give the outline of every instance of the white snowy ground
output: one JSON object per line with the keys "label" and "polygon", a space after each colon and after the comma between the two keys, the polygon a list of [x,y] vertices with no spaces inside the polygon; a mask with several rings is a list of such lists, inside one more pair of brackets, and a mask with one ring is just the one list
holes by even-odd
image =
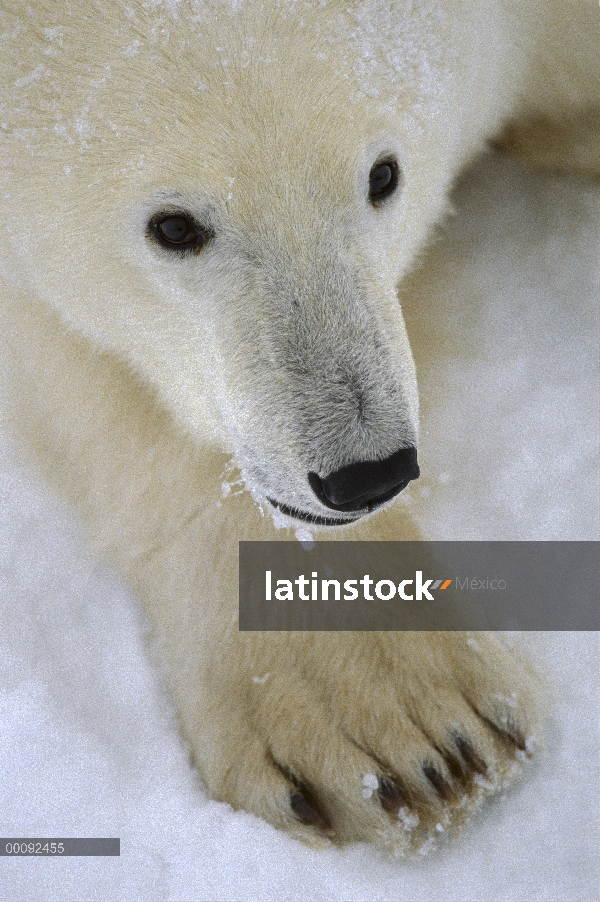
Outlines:
{"label": "white snowy ground", "polygon": [[[535,659],[551,676],[556,698],[547,754],[522,784],[489,805],[465,836],[435,854],[412,861],[392,861],[364,846],[329,852],[311,852],[254,818],[207,799],[190,768],[144,644],[142,619],[132,596],[116,576],[87,556],[82,531],[70,511],[46,491],[19,452],[0,445],[0,832],[2,836],[120,836],[121,858],[0,859],[0,898],[5,902],[69,900],[402,900],[436,902],[598,902],[598,646],[592,634],[536,634],[525,637]],[[536,173],[492,157],[475,168],[459,192],[459,211],[430,260],[429,277],[418,282],[406,307],[409,322],[428,322],[429,343],[417,349],[423,404],[422,477],[401,499],[417,509],[430,538],[582,539],[598,537],[598,391],[596,307],[600,290],[600,189],[583,180]]]}

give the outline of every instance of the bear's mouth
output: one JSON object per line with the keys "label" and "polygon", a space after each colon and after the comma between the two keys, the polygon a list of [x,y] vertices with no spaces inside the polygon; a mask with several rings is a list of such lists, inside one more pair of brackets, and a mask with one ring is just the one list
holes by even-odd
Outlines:
{"label": "bear's mouth", "polygon": [[410,478],[384,493],[366,505],[363,510],[356,511],[356,501],[346,505],[333,506],[320,489],[315,488],[315,492],[321,503],[333,510],[346,511],[354,513],[354,517],[340,518],[322,516],[291,507],[267,496],[269,503],[286,515],[304,522],[315,525],[330,526],[338,526],[352,523],[377,509],[400,493],[409,484]]}
{"label": "bear's mouth", "polygon": [[279,510],[286,515],[306,523],[325,526],[338,526],[352,523],[359,519],[364,514],[360,513],[351,518],[343,518],[324,517],[294,508],[290,507],[267,496],[267,499],[271,505]]}

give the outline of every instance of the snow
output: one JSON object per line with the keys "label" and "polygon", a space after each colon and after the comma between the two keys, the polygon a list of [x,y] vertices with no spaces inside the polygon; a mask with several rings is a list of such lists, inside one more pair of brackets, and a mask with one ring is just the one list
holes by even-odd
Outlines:
{"label": "snow", "polygon": [[375,790],[379,788],[379,779],[374,773],[367,773],[363,776],[362,783],[363,788],[362,791],[363,798],[370,798]]}
{"label": "snow", "polygon": [[[253,817],[208,799],[189,764],[145,638],[146,626],[133,596],[114,573],[88,556],[81,524],[40,482],[31,463],[5,436],[0,447],[0,830],[2,836],[120,836],[121,858],[75,858],[47,861],[1,859],[0,897],[7,902],[65,900],[399,900],[438,902],[598,902],[598,642],[592,633],[547,633],[516,636],[551,680],[555,697],[544,755],[519,784],[487,805],[464,835],[424,858],[396,862],[365,846],[325,851],[307,849]],[[456,196],[457,214],[404,305],[411,330],[425,321],[427,334],[417,349],[423,411],[421,446],[423,477],[399,498],[417,513],[424,528],[435,538],[597,538],[599,509],[597,490],[597,328],[594,310],[599,293],[600,189],[583,179],[542,174],[490,157],[471,172]]]}

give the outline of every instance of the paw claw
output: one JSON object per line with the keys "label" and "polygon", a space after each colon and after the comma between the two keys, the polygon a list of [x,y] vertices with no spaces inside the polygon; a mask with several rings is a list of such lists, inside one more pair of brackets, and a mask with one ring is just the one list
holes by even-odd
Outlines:
{"label": "paw claw", "polygon": [[401,808],[410,808],[408,801],[393,782],[387,779],[381,779],[378,791],[378,795],[382,808],[389,813],[396,816]]}
{"label": "paw claw", "polygon": [[331,825],[304,797],[300,792],[292,792],[290,799],[290,804],[293,811],[298,820],[307,825],[325,831],[331,831]]}
{"label": "paw claw", "polygon": [[527,752],[527,743],[522,731],[517,727],[512,725],[507,729],[506,734],[511,741],[512,741],[519,751],[523,752]]}
{"label": "paw claw", "polygon": [[488,766],[483,760],[475,751],[470,743],[463,737],[461,736],[456,739],[456,745],[464,761],[470,769],[484,776],[488,773]]}
{"label": "paw claw", "polygon": [[521,752],[524,752],[529,758],[532,750],[532,743],[527,740],[522,731],[514,722],[512,718],[508,719],[501,725],[498,724],[489,719],[484,717],[486,722],[502,739],[511,743]]}
{"label": "paw claw", "polygon": [[441,799],[446,802],[457,802],[457,797],[453,789],[443,776],[436,769],[433,765],[424,765],[423,772]]}

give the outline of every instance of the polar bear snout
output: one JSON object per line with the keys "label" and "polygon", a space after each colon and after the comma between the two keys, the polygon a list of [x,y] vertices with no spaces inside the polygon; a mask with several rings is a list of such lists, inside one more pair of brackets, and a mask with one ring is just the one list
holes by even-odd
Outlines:
{"label": "polar bear snout", "polygon": [[399,450],[382,461],[358,461],[342,468],[324,478],[313,472],[308,474],[308,482],[317,499],[328,508],[345,512],[372,511],[397,495],[413,480],[417,479],[420,474],[417,458],[417,451],[415,447],[400,448]]}

